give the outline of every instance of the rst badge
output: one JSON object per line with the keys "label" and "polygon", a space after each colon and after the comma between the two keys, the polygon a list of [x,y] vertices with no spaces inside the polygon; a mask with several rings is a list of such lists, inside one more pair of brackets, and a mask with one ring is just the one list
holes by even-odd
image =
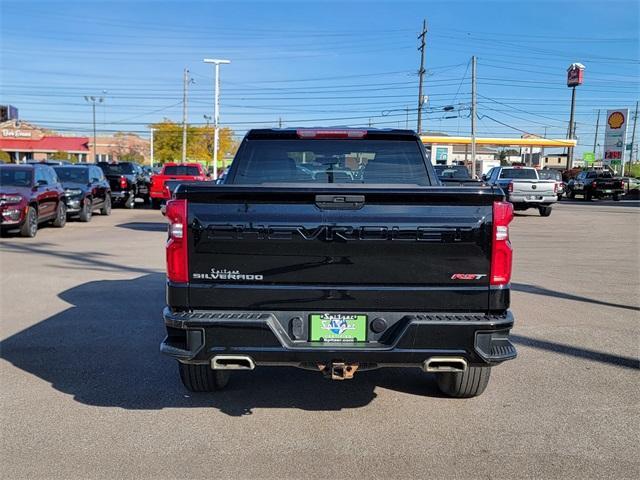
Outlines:
{"label": "rst badge", "polygon": [[456,273],[451,276],[452,281],[453,280],[479,280],[488,275],[486,274],[480,274],[460,273]]}

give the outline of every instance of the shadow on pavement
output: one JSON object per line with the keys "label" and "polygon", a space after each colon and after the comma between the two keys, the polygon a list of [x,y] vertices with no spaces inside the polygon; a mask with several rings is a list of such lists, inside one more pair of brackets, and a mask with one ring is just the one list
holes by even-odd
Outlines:
{"label": "shadow on pavement", "polygon": [[139,231],[165,232],[167,232],[167,222],[131,222],[114,225],[119,228],[123,228],[128,229]]}
{"label": "shadow on pavement", "polygon": [[533,294],[545,296],[549,296],[568,300],[588,303],[635,311],[640,311],[640,307],[631,305],[627,305],[609,302],[567,293],[548,289],[545,288],[527,284],[512,283],[511,286],[512,290]]}
{"label": "shadow on pavement", "polygon": [[640,359],[615,355],[588,349],[576,347],[565,344],[537,339],[520,335],[511,334],[510,338],[514,343],[528,347],[550,351],[561,354],[594,361],[632,369],[640,369]]}
{"label": "shadow on pavement", "polygon": [[115,271],[137,273],[156,273],[157,270],[128,266],[120,263],[108,261],[105,257],[112,257],[112,255],[102,252],[85,252],[61,251],[55,248],[53,244],[49,243],[28,244],[2,243],[0,248],[20,253],[25,253],[38,254],[60,259],[65,261],[65,268],[80,268],[101,271]]}
{"label": "shadow on pavement", "polygon": [[239,372],[232,377],[227,389],[216,394],[193,394],[185,390],[180,382],[175,361],[160,354],[159,345],[164,336],[161,312],[164,305],[164,274],[153,273],[129,280],[107,280],[90,282],[62,292],[59,297],[73,306],[13,335],[0,343],[0,356],[15,366],[48,382],[56,389],[87,405],[140,409],[214,407],[229,415],[236,416],[250,414],[254,408],[297,408],[305,410],[338,410],[368,405],[376,396],[374,389],[379,386],[418,395],[439,396],[434,380],[418,370],[402,369],[385,372],[363,372],[348,382],[333,382],[325,379],[318,373],[289,368],[260,368],[251,373]]}

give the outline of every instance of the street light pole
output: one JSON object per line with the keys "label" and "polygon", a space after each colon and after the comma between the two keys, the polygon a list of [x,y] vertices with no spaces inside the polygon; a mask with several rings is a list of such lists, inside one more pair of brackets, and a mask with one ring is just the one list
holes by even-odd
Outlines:
{"label": "street light pole", "polygon": [[214,133],[213,158],[213,180],[216,180],[218,176],[218,156],[219,134],[219,100],[220,80],[219,69],[221,64],[228,64],[232,61],[221,59],[204,59],[203,62],[215,65],[214,92]]}
{"label": "street light pole", "polygon": [[84,96],[85,101],[92,105],[93,129],[93,162],[96,163],[97,161],[96,142],[97,142],[96,119],[96,102],[101,103],[104,101],[104,97]]}

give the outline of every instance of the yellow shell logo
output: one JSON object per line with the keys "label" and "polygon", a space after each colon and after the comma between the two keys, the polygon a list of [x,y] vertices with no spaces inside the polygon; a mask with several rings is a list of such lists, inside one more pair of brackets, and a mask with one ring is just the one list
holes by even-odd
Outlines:
{"label": "yellow shell logo", "polygon": [[620,112],[614,112],[609,116],[608,121],[608,123],[611,129],[618,129],[623,125],[625,120],[624,115]]}

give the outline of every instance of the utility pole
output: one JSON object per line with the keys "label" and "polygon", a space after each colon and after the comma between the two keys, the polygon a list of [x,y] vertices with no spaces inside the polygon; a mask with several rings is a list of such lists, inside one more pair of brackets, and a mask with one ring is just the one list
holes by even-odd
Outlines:
{"label": "utility pole", "polygon": [[600,109],[598,109],[596,125],[594,138],[593,149],[594,159],[595,159],[597,144],[598,135],[599,129]]}
{"label": "utility pole", "polygon": [[405,107],[406,113],[406,118],[405,125],[405,129],[409,130],[409,107],[407,106]]}
{"label": "utility pole", "polygon": [[[631,145],[631,149],[629,157],[629,162],[633,164],[633,155],[635,143],[635,138],[636,128],[638,113],[639,102],[637,100],[634,116],[633,128],[632,132]],[[638,158],[637,152],[636,153],[636,162]]]}
{"label": "utility pole", "polygon": [[283,118],[279,117],[278,125],[281,130],[282,128],[282,119]]}
{"label": "utility pole", "polygon": [[153,168],[154,162],[154,133],[155,129],[151,127],[150,132],[150,167]]}
{"label": "utility pole", "polygon": [[[538,164],[540,168],[541,166],[542,168],[544,161],[545,150],[544,146],[542,146],[539,155],[540,155]],[[545,126],[544,129],[544,134],[543,138],[546,138],[547,136],[547,126]]]}
{"label": "utility pole", "polygon": [[477,173],[476,170],[476,114],[477,107],[476,88],[476,57],[472,55],[472,94],[471,117],[471,154],[472,166],[471,171],[472,177],[475,177]]}
{"label": "utility pole", "polygon": [[372,119],[370,116],[368,123],[368,127],[371,128],[373,125]]}
{"label": "utility pole", "polygon": [[188,85],[190,82],[189,75],[189,71],[186,67],[184,70],[183,87],[183,109],[182,142],[182,152],[181,159],[182,163],[186,163],[187,141],[187,117]]}
{"label": "utility pole", "polygon": [[96,123],[96,102],[101,103],[104,101],[104,97],[84,96],[85,102],[92,104],[93,124],[93,163],[97,162],[96,144],[97,140]]}
{"label": "utility pole", "polygon": [[418,73],[419,75],[419,92],[418,99],[417,132],[420,135],[422,132],[422,112],[424,101],[423,87],[425,70],[424,66],[425,52],[425,48],[427,28],[426,19],[424,19],[421,33],[418,37],[421,43],[418,49],[421,53],[420,68]]}
{"label": "utility pole", "polygon": [[[575,113],[575,100],[576,88],[574,85],[572,88],[571,107],[570,111],[569,132],[569,138],[570,140],[574,139],[575,133],[574,115]],[[567,156],[567,168],[570,170],[573,166],[573,158],[574,150],[573,146],[569,146]]]}
{"label": "utility pole", "polygon": [[210,63],[215,65],[214,92],[214,134],[213,157],[213,180],[216,180],[218,176],[218,156],[219,134],[219,100],[220,80],[219,69],[221,64],[227,64],[231,63],[230,60],[218,59],[204,59],[203,63]]}

